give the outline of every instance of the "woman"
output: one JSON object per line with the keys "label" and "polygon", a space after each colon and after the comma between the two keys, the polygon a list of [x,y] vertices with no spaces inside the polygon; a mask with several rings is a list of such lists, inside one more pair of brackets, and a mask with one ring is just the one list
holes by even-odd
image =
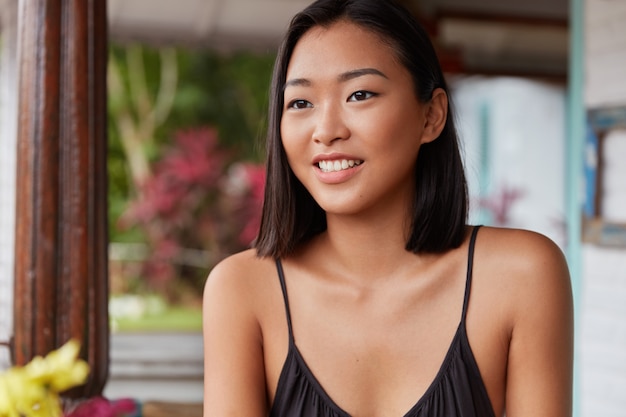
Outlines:
{"label": "woman", "polygon": [[567,267],[560,250],[545,237],[528,231],[467,227],[467,191],[447,89],[439,63],[427,35],[405,10],[384,0],[318,0],[293,19],[279,52],[273,79],[267,152],[267,181],[262,223],[254,249],[228,257],[211,271],[204,296],[205,375],[204,416],[503,416],[570,416],[571,410],[572,358],[572,299]]}

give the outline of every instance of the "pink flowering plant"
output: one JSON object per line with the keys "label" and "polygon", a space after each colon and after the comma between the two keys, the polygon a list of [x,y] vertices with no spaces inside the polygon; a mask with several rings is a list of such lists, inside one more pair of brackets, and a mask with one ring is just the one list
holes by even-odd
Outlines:
{"label": "pink flowering plant", "polygon": [[502,226],[506,226],[510,224],[511,218],[511,213],[514,206],[517,202],[525,196],[525,191],[518,187],[509,186],[505,184],[494,192],[485,198],[482,198],[478,200],[479,207],[487,211],[492,218],[495,225]]}
{"label": "pink flowering plant", "polygon": [[65,415],[65,417],[137,417],[141,415],[139,407],[135,401],[127,398],[112,401],[100,396],[92,398],[87,401],[79,403],[76,407],[71,408]]}
{"label": "pink flowering plant", "polygon": [[87,363],[78,357],[80,346],[76,340],[70,340],[60,348],[51,352],[44,357],[38,356],[24,366],[15,366],[0,374],[0,417],[131,417],[137,415],[135,403],[130,400],[111,402],[101,397],[97,397],[84,401],[73,407],[65,407],[62,398],[62,393],[85,382],[89,373],[89,367]]}
{"label": "pink flowering plant", "polygon": [[248,247],[256,235],[259,225],[265,178],[265,168],[259,164],[238,161],[233,149],[227,150],[219,143],[216,129],[208,127],[180,130],[174,136],[172,145],[164,149],[160,157],[151,168],[151,174],[139,188],[138,195],[130,204],[118,223],[122,228],[137,227],[142,231],[149,249],[149,256],[143,265],[141,275],[151,289],[172,296],[171,285],[176,277],[189,287],[200,290],[209,269],[224,256]]}

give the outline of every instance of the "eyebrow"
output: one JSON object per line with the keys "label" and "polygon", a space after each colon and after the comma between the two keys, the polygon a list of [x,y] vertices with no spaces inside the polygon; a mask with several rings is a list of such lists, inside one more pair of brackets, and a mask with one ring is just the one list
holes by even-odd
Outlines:
{"label": "eyebrow", "polygon": [[[362,68],[345,72],[341,74],[337,77],[340,82],[345,82],[362,76],[369,75],[374,75],[382,77],[388,79],[386,75],[380,71],[374,68]],[[285,83],[283,90],[290,86],[304,86],[306,87],[311,86],[311,80],[304,78],[296,78],[290,80]]]}
{"label": "eyebrow", "polygon": [[389,78],[386,75],[380,71],[374,68],[363,68],[361,69],[357,69],[340,74],[338,78],[340,82],[344,82],[356,78],[366,75],[373,75],[380,76],[387,79]]}

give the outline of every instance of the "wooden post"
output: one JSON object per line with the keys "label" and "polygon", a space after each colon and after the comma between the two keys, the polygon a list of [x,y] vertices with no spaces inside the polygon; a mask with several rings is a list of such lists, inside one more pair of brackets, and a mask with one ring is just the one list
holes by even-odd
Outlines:
{"label": "wooden post", "polygon": [[19,34],[20,38],[19,65],[20,73],[17,171],[14,324],[13,360],[18,364],[24,364],[36,355],[44,355],[72,338],[78,339],[82,346],[81,354],[91,367],[90,377],[85,386],[72,392],[73,397],[87,397],[101,393],[107,378],[109,361],[107,237],[106,124],[106,90],[107,32],[106,0],[25,0],[20,3]]}

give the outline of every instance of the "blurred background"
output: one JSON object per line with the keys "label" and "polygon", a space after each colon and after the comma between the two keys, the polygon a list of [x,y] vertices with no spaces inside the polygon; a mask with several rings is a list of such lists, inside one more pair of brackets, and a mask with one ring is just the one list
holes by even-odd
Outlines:
{"label": "blurred background", "polygon": [[[208,270],[223,256],[246,247],[255,235],[263,183],[262,150],[270,76],[277,43],[291,16],[306,5],[308,1],[202,1],[168,2],[108,0],[111,44],[108,79],[109,101],[109,187],[111,246],[112,320],[118,330],[139,325],[128,318],[140,308],[135,294],[143,296],[146,310],[175,306],[184,324],[173,322],[174,328],[199,326],[198,320],[184,309],[199,305],[199,294]],[[531,228],[549,235],[563,247],[566,241],[565,210],[565,117],[568,59],[568,0],[523,2],[430,0],[403,2],[419,17],[433,37],[453,91],[465,152],[472,197],[472,222]],[[159,318],[157,324],[162,330],[170,321]],[[152,326],[146,314],[142,326]]]}
{"label": "blurred background", "polygon": [[[201,291],[208,272],[221,258],[249,246],[258,226],[264,180],[263,151],[269,83],[278,42],[291,17],[310,2],[295,0],[108,0],[109,39],[108,80],[108,168],[111,371],[105,394],[112,398],[131,395],[143,401],[155,400],[194,404],[202,401]],[[626,181],[626,27],[626,1],[615,0],[403,0],[432,36],[452,91],[465,158],[471,197],[471,223],[532,229],[551,237],[568,256],[576,297],[577,330],[576,383],[576,414],[582,416],[626,416],[626,302]],[[2,54],[0,58],[0,246],[0,340],[10,335],[15,191],[15,109],[18,0],[0,0]]]}

